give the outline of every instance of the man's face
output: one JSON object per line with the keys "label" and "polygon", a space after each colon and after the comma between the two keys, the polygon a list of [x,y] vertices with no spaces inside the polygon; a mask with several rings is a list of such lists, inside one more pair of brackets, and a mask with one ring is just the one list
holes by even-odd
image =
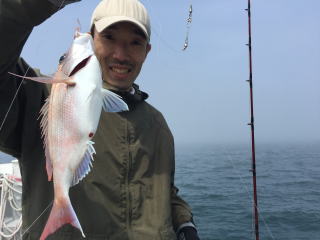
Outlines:
{"label": "man's face", "polygon": [[129,90],[140,72],[143,63],[147,55],[151,48],[151,46],[148,42],[143,33],[136,25],[128,22],[119,22],[105,29],[100,34],[95,28],[94,37],[95,53],[100,63],[102,70],[104,83],[110,88],[117,90]]}

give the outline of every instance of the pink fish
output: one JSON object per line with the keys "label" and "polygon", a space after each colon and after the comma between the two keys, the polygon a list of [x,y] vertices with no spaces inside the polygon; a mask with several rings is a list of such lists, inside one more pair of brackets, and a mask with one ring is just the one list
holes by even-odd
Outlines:
{"label": "pink fish", "polygon": [[102,88],[102,75],[99,63],[93,51],[93,41],[90,34],[77,32],[71,48],[59,65],[58,70],[53,77],[37,77],[33,78],[25,77],[24,78],[44,83],[53,83],[51,93],[41,110],[42,117],[41,122],[42,134],[44,138],[44,142],[46,159],[46,168],[49,182],[53,176],[54,190],[54,200],[50,215],[42,234],[39,240],[44,240],[49,235],[53,233],[62,226],[66,224],[70,224],[79,229],[85,238],[82,228],[70,201],[69,194],[69,188],[75,185],[88,174],[92,165],[94,150],[92,139],[96,131],[98,124],[102,108],[106,111],[111,112],[127,111],[128,107],[119,96],[107,90]]}

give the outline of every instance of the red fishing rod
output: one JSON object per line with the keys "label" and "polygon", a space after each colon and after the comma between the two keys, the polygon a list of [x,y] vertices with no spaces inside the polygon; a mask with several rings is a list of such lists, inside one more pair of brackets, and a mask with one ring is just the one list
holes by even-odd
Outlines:
{"label": "red fishing rod", "polygon": [[254,200],[253,205],[254,218],[254,222],[255,240],[259,240],[259,217],[258,210],[257,191],[256,170],[255,149],[255,144],[254,123],[254,114],[253,93],[253,88],[252,67],[252,52],[251,31],[251,2],[252,1],[248,0],[248,7],[246,10],[248,13],[248,25],[249,41],[247,45],[248,45],[249,51],[249,80],[246,80],[249,82],[250,88],[250,103],[251,121],[248,125],[252,126],[251,127],[251,137],[252,159],[252,166],[251,173],[252,171],[253,189],[253,196]]}

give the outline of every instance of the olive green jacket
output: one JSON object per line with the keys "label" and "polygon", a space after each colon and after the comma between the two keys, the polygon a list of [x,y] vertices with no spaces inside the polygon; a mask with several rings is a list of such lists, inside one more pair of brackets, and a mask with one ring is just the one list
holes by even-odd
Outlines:
{"label": "olive green jacket", "polygon": [[[135,239],[139,240],[176,239],[175,231],[182,223],[190,221],[192,216],[190,208],[177,194],[177,190],[174,186],[174,147],[172,135],[161,113],[144,101],[146,94],[136,89],[134,100],[130,102],[130,111],[121,113],[102,113],[98,129],[94,138],[96,153],[92,171],[80,183],[70,189],[70,199],[88,240],[103,239]],[[38,118],[40,109],[48,95],[47,86],[31,81],[25,80],[22,84],[16,99],[13,103],[0,134],[0,150],[19,158],[23,184],[22,202],[24,239],[38,239],[48,218],[50,208],[41,215],[53,199],[53,191],[52,182],[48,182],[45,167],[45,159]],[[56,12],[57,8],[46,0],[1,0],[0,5],[0,124],[4,118],[21,80],[10,75],[6,72],[13,72],[24,75],[37,76],[36,72],[31,68],[19,57],[23,46],[34,26],[39,24]],[[68,224],[47,239],[82,239],[79,231]]]}

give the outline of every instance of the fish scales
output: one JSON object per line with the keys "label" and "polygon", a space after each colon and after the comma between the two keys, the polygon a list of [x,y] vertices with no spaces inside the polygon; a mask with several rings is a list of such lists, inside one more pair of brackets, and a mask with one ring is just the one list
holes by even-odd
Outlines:
{"label": "fish scales", "polygon": [[65,224],[70,224],[79,229],[85,238],[85,235],[69,198],[69,188],[76,184],[88,174],[92,166],[94,151],[92,139],[97,128],[102,108],[103,110],[111,112],[116,112],[129,110],[127,104],[117,95],[107,90],[102,88],[102,75],[99,62],[94,54],[93,47],[93,40],[90,34],[76,32],[74,40],[72,45],[63,61],[59,64],[58,70],[53,77],[25,77],[11,73],[16,76],[43,83],[52,83],[51,93],[40,112],[42,116],[41,123],[46,159],[46,168],[49,181],[53,180],[54,190],[54,196],[53,205],[45,227],[41,235],[40,240],[44,240]]}

